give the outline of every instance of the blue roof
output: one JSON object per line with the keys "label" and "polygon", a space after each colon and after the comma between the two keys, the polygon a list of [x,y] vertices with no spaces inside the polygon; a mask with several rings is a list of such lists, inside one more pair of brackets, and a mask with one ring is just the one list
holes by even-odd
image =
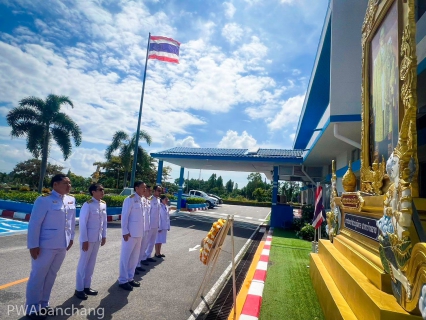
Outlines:
{"label": "blue roof", "polygon": [[236,149],[214,148],[196,148],[180,147],[176,147],[171,149],[155,153],[151,153],[151,156],[157,158],[179,156],[192,157],[190,156],[199,157],[222,158],[224,157],[229,158],[236,158],[291,158],[297,160],[303,159],[303,150],[268,149],[259,149],[253,152],[249,151],[249,149]]}

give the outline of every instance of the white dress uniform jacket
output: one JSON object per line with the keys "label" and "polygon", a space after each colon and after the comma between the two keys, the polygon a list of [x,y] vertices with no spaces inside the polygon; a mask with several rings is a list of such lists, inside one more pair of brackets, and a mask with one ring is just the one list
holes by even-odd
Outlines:
{"label": "white dress uniform jacket", "polygon": [[75,217],[76,209],[74,197],[67,195],[62,196],[53,190],[50,195],[38,197],[35,202],[31,213],[28,228],[27,245],[28,249],[39,247],[52,249],[67,248],[70,241],[74,239],[75,225]]}
{"label": "white dress uniform jacket", "polygon": [[159,227],[158,231],[162,231],[157,233],[157,235],[155,243],[162,243],[160,244],[166,243],[167,233],[169,229],[170,231],[170,219],[169,210],[168,206],[162,203],[160,205],[160,214]]}
{"label": "white dress uniform jacket", "polygon": [[[107,228],[107,214],[105,201],[101,200],[99,201],[93,198],[83,204],[80,213],[79,224],[80,234],[79,238],[80,242],[80,257],[77,268],[76,277],[76,291],[82,291],[86,288],[90,288],[98,251],[101,243],[102,238],[106,238]],[[83,242],[88,242],[88,250],[83,252],[82,248]]]}
{"label": "white dress uniform jacket", "polygon": [[[160,204],[160,200],[153,196],[150,201],[149,220],[149,230],[145,237],[146,239],[146,246],[145,253],[141,260],[145,260],[151,256],[154,246],[158,231],[159,226]],[[141,252],[144,246],[145,242],[144,240],[141,248]]]}
{"label": "white dress uniform jacket", "polygon": [[42,308],[49,306],[50,294],[58,272],[66,255],[66,249],[74,238],[76,205],[74,197],[67,195],[62,196],[54,190],[50,195],[38,197],[35,202],[32,210],[28,227],[27,244],[28,249],[40,247],[40,253],[36,259],[31,259],[32,266],[30,276],[27,284],[26,299],[27,313],[32,313],[37,312]]}
{"label": "white dress uniform jacket", "polygon": [[79,223],[80,234],[79,238],[80,242],[95,242],[100,241],[104,238],[106,238],[107,228],[107,219],[106,202],[102,200],[99,201],[93,198],[88,201],[84,203],[82,207],[80,212]]}
{"label": "white dress uniform jacket", "polygon": [[132,281],[134,277],[135,269],[137,267],[142,238],[144,233],[144,208],[141,197],[136,193],[135,193],[125,199],[123,203],[122,210],[121,223],[122,235],[130,234],[128,241],[124,241],[124,237],[122,240],[122,244],[120,258],[120,273],[118,281],[122,284]]}

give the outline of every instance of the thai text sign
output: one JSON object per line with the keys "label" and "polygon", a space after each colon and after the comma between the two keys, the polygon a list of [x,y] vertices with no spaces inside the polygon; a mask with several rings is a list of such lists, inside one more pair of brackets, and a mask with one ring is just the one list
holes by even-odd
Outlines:
{"label": "thai text sign", "polygon": [[351,214],[346,213],[345,218],[345,227],[356,232],[376,241],[378,241],[379,230],[376,224],[377,219],[369,218],[357,215]]}

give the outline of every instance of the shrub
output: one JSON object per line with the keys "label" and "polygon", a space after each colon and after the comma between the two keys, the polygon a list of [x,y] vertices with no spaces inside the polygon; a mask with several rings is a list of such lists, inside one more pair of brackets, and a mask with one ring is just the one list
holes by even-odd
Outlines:
{"label": "shrub", "polygon": [[312,222],[313,218],[314,210],[314,206],[312,205],[303,205],[301,209],[302,209],[302,220],[305,222]]}
{"label": "shrub", "polygon": [[304,227],[298,232],[298,236],[301,237],[306,240],[313,241],[314,237],[315,231],[314,227],[310,224],[306,223]]}
{"label": "shrub", "polygon": [[19,191],[24,192],[26,192],[31,191],[29,187],[30,186],[21,186],[19,189]]}
{"label": "shrub", "polygon": [[42,190],[42,193],[47,194],[48,194],[52,191],[48,188],[44,187]]}
{"label": "shrub", "polygon": [[186,199],[186,203],[189,204],[200,204],[205,203],[205,200],[202,198],[190,197]]}
{"label": "shrub", "polygon": [[105,195],[103,198],[103,199],[107,204],[108,207],[121,207],[126,196],[112,195]]}
{"label": "shrub", "polygon": [[303,224],[303,222],[302,218],[293,218],[293,224],[292,226],[293,230],[298,231],[302,228]]}
{"label": "shrub", "polygon": [[173,196],[175,195],[169,194],[165,194],[166,196],[170,201],[177,200],[177,197]]}

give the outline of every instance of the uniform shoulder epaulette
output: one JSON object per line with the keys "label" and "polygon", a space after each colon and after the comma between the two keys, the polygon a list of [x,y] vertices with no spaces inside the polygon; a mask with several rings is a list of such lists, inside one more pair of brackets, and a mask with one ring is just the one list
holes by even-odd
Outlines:
{"label": "uniform shoulder epaulette", "polygon": [[147,199],[151,200],[153,197],[154,196],[151,196]]}
{"label": "uniform shoulder epaulette", "polygon": [[52,195],[50,193],[48,194],[42,194],[42,197],[46,197]]}
{"label": "uniform shoulder epaulette", "polygon": [[105,204],[107,203],[103,200],[100,200],[101,203]]}
{"label": "uniform shoulder epaulette", "polygon": [[89,199],[87,202],[88,204],[89,202],[89,204],[93,202],[93,199]]}
{"label": "uniform shoulder epaulette", "polygon": [[129,196],[131,197],[129,198],[134,198],[135,196],[135,194],[133,194]]}

